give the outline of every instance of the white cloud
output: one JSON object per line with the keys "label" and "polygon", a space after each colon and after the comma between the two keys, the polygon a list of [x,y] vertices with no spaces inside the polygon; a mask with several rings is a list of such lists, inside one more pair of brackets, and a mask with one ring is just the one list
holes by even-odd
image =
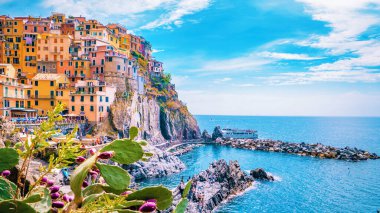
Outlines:
{"label": "white cloud", "polygon": [[112,17],[122,16],[122,23],[127,24],[131,24],[132,22],[136,22],[136,16],[139,22],[145,21],[142,17],[144,12],[151,11],[157,11],[158,17],[155,21],[150,22],[146,24],[147,20],[146,21],[141,29],[151,29],[162,26],[168,29],[172,29],[171,25],[180,26],[183,24],[183,17],[200,11],[206,8],[210,5],[211,0],[115,0],[111,1],[85,0],[43,0],[41,4],[44,7],[71,15],[77,16],[81,15],[90,18],[96,18],[112,20]]}
{"label": "white cloud", "polygon": [[152,51],[153,55],[155,53],[163,52],[166,50],[156,49],[153,48]]}
{"label": "white cloud", "polygon": [[213,73],[232,72],[249,71],[253,71],[262,69],[263,66],[269,64],[275,60],[272,60],[274,59],[264,58],[255,53],[250,53],[250,54],[238,57],[228,59],[214,60],[210,60],[203,62],[200,63],[200,67],[195,69],[187,70],[193,72]]}
{"label": "white cloud", "polygon": [[241,87],[254,87],[258,85],[256,85],[251,83],[248,83],[244,84],[236,84],[236,86]]}
{"label": "white cloud", "polygon": [[233,78],[224,77],[226,78],[217,79],[213,81],[214,83],[219,84],[233,80],[231,79]]}
{"label": "white cloud", "polygon": [[306,5],[306,11],[311,14],[314,20],[326,22],[327,26],[331,28],[331,32],[327,35],[315,35],[304,41],[298,42],[298,44],[312,47],[326,49],[333,55],[343,55],[349,53],[355,55],[348,58],[342,59],[332,63],[323,64],[310,69],[313,71],[336,70],[354,70],[369,66],[379,66],[380,62],[379,58],[380,54],[380,41],[374,38],[365,40],[359,38],[359,36],[366,32],[370,27],[379,26],[380,22],[380,18],[379,14],[380,4],[380,0],[346,0],[342,1],[320,0],[296,0]]}
{"label": "white cloud", "polygon": [[265,78],[266,82],[271,85],[295,85],[310,84],[318,82],[337,82],[356,83],[360,82],[369,83],[373,83],[380,82],[380,73],[372,72],[365,70],[360,70],[354,71],[329,71],[328,72],[324,71],[306,72],[294,72],[284,73],[277,75]]}
{"label": "white cloud", "polygon": [[172,24],[179,26],[183,24],[183,21],[181,20],[184,16],[192,14],[198,12],[207,8],[211,4],[211,0],[180,0],[174,7],[173,9],[172,9],[166,14],[161,15],[158,19],[147,24],[141,27],[141,29],[153,29],[159,27],[165,26],[169,26]]}
{"label": "white cloud", "polygon": [[265,51],[258,54],[264,57],[277,59],[284,60],[314,60],[323,59],[323,57],[312,57],[305,54],[299,54],[285,53],[271,52]]}

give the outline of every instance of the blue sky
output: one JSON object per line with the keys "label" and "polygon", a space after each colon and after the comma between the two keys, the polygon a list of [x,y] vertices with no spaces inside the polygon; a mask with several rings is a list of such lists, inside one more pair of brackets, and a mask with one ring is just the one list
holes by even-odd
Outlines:
{"label": "blue sky", "polygon": [[46,16],[52,11],[97,18],[105,24],[111,22],[119,22],[135,33],[143,36],[152,42],[155,50],[154,57],[164,62],[166,71],[172,73],[180,97],[194,114],[253,115],[372,116],[380,116],[380,0],[269,0],[265,1],[251,0],[121,0],[106,1],[86,0],[41,0],[37,1],[17,0],[0,0],[0,13],[15,16],[27,15]]}

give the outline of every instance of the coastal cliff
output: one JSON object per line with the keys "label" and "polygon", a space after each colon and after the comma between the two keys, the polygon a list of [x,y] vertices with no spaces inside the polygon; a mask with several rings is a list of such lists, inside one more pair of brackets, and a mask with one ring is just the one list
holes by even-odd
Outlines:
{"label": "coastal cliff", "polygon": [[134,94],[130,100],[119,100],[114,103],[111,108],[111,122],[115,129],[122,132],[125,126],[136,126],[141,130],[139,137],[148,141],[152,144],[157,144],[162,143],[168,140],[171,141],[180,141],[190,139],[196,139],[200,137],[200,131],[197,123],[195,119],[183,105],[178,109],[173,109],[160,102],[154,98],[147,96]]}

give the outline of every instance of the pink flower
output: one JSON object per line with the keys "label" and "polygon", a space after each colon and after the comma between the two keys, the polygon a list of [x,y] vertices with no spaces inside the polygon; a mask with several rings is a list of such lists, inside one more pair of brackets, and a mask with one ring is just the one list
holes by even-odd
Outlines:
{"label": "pink flower", "polygon": [[86,160],[87,159],[82,156],[80,156],[76,158],[76,163],[80,164]]}
{"label": "pink flower", "polygon": [[102,152],[98,157],[98,158],[103,159],[109,159],[113,157],[114,153],[113,151],[105,151],[107,152]]}
{"label": "pink flower", "polygon": [[2,170],[1,176],[6,177],[10,175],[12,173],[8,170],[4,170],[3,172]]}
{"label": "pink flower", "polygon": [[57,192],[53,193],[51,193],[51,198],[54,200],[60,197],[60,194]]}
{"label": "pink flower", "polygon": [[55,185],[51,187],[50,188],[51,193],[54,193],[59,191],[60,187],[61,186]]}
{"label": "pink flower", "polygon": [[156,203],[152,202],[147,202],[143,204],[139,209],[140,212],[151,212],[155,211],[157,207]]}
{"label": "pink flower", "polygon": [[53,186],[54,182],[55,181],[50,180],[47,180],[47,186]]}
{"label": "pink flower", "polygon": [[55,201],[52,203],[52,207],[59,208],[63,208],[65,204],[61,201]]}
{"label": "pink flower", "polygon": [[130,191],[126,191],[120,194],[123,196],[126,196],[134,192]]}
{"label": "pink flower", "polygon": [[93,155],[97,152],[95,148],[91,148],[89,151],[91,155]]}

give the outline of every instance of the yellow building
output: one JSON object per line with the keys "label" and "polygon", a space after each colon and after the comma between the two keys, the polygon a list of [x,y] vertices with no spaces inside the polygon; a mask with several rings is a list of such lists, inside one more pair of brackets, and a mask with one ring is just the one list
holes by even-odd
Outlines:
{"label": "yellow building", "polygon": [[37,61],[58,61],[69,60],[71,59],[70,50],[70,49],[72,38],[70,35],[61,35],[45,33],[40,35],[37,40],[38,45],[37,50],[38,50],[37,57]]}
{"label": "yellow building", "polygon": [[5,17],[3,20],[3,36],[4,42],[2,50],[3,57],[2,58],[2,63],[12,64],[16,70],[18,75],[23,72],[22,68],[24,63],[23,57],[23,44],[22,39],[23,41],[24,20],[21,18],[17,18],[13,19],[9,17]]}
{"label": "yellow building", "polygon": [[37,43],[38,33],[24,33],[22,43],[22,52],[23,58],[22,71],[26,76],[28,78],[32,78],[37,72]]}
{"label": "yellow building", "polygon": [[108,114],[110,110],[110,105],[114,102],[115,96],[116,88],[107,85],[103,82],[96,80],[88,80],[84,81],[78,81],[75,85],[75,91],[70,94],[70,98],[69,109],[70,114],[74,114],[84,116],[92,123],[98,123],[108,118]]}
{"label": "yellow building", "polygon": [[120,53],[125,55],[129,58],[130,57],[131,45],[130,39],[131,37],[127,34],[122,34],[121,36],[120,34],[119,41],[119,51]]}
{"label": "yellow building", "polygon": [[34,77],[32,79],[32,89],[27,91],[27,95],[31,97],[32,100],[30,105],[34,108],[39,109],[38,114],[41,115],[47,115],[47,111],[53,109],[58,103],[62,103],[66,108],[69,104],[69,100],[70,90],[69,86],[70,82],[68,78],[65,74],[51,74],[39,73]]}
{"label": "yellow building", "polygon": [[0,64],[0,115],[10,118],[18,118],[22,117],[23,118],[27,117],[31,118],[36,116],[36,110],[30,109],[25,109],[30,107],[25,106],[26,102],[28,98],[25,92],[32,87],[17,83],[17,76],[16,71],[11,64]]}

